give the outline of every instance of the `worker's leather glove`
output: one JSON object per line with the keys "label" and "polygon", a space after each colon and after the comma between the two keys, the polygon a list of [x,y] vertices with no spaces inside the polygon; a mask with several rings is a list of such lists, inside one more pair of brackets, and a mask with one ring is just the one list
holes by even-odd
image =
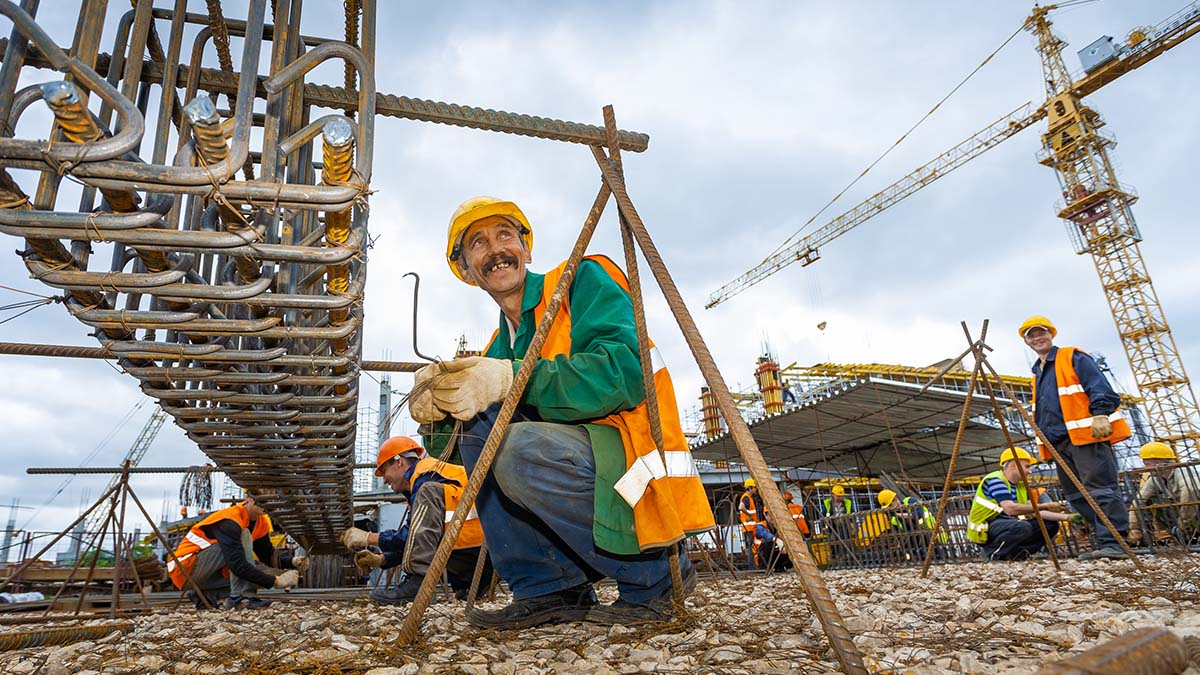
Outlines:
{"label": "worker's leather glove", "polygon": [[482,357],[468,357],[441,363],[445,371],[435,378],[432,391],[435,405],[458,420],[468,420],[505,397],[513,381],[512,361]]}
{"label": "worker's leather glove", "polygon": [[442,372],[443,368],[442,363],[434,363],[424,367],[417,372],[413,388],[410,393],[408,404],[411,417],[419,424],[431,424],[445,418],[446,414],[435,405],[431,386],[436,376]]}
{"label": "worker's leather glove", "polygon": [[1044,511],[1057,512],[1065,512],[1066,506],[1060,502],[1047,502],[1039,505],[1039,508]]}
{"label": "worker's leather glove", "polygon": [[288,570],[275,577],[274,589],[289,589],[294,588],[298,585],[299,579],[299,572],[295,570]]}
{"label": "worker's leather glove", "polygon": [[360,574],[366,574],[371,571],[382,566],[385,560],[385,556],[365,549],[356,553],[354,557],[354,563]]}
{"label": "worker's leather glove", "polygon": [[340,541],[346,548],[353,549],[361,549],[368,546],[368,541],[369,533],[364,530],[352,526],[343,531],[340,537]]}
{"label": "worker's leather glove", "polygon": [[292,563],[294,568],[298,573],[302,575],[306,574],[311,565],[311,562],[307,556],[302,555],[293,556]]}
{"label": "worker's leather glove", "polygon": [[1110,422],[1106,416],[1097,415],[1092,418],[1091,431],[1092,436],[1097,439],[1109,436],[1113,433],[1113,428]]}

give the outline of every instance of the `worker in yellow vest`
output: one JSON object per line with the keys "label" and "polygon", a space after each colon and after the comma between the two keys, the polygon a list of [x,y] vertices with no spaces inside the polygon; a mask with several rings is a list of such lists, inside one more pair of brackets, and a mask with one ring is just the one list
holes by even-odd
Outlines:
{"label": "worker in yellow vest", "polygon": [[[202,591],[212,606],[221,604],[227,609],[256,609],[269,606],[272,601],[258,597],[258,588],[293,588],[298,584],[299,575],[309,567],[305,556],[281,556],[280,568],[292,568],[275,575],[268,567],[275,556],[270,536],[273,527],[270,519],[252,495],[247,495],[242,502],[214,512],[193,526],[180,542],[167,566],[168,574],[176,588],[186,590],[198,609],[205,608],[204,602],[188,582],[189,577]],[[222,604],[219,599],[228,592]]]}
{"label": "worker in yellow vest", "polygon": [[[565,263],[542,275],[526,270],[532,259],[533,227],[514,202],[479,196],[464,202],[450,219],[445,259],[455,277],[486,292],[500,309],[499,326],[483,355],[430,365],[417,374],[409,411],[418,423],[432,425],[426,448],[448,460],[442,451],[453,427],[447,416],[464,422],[454,452],[472,469],[524,358],[536,360],[517,414],[504,438],[476,504],[496,569],[512,590],[515,601],[500,610],[469,610],[467,620],[479,628],[517,628],[558,621],[585,620],[610,624],[668,620],[673,612],[668,551],[687,537],[713,528],[714,519],[681,426],[670,375],[654,350],[652,379],[661,425],[661,445],[652,436],[630,291],[625,275],[609,258],[588,255],[577,268],[540,351],[527,354],[535,332],[565,271]],[[616,580],[620,598],[610,606],[598,606],[591,582],[604,576]],[[686,555],[681,556],[685,594],[695,578]]]}
{"label": "worker in yellow vest", "polygon": [[765,525],[765,512],[760,505],[757,491],[756,482],[753,478],[748,478],[743,482],[744,492],[738,497],[738,515],[742,527],[743,539],[743,545],[750,567],[757,567],[757,550],[762,542],[757,533],[757,528],[761,525]]}
{"label": "worker in yellow vest", "polygon": [[[352,550],[362,549],[355,556],[356,565],[363,570],[401,566],[404,576],[397,585],[377,587],[369,595],[378,605],[405,605],[415,598],[443,537],[445,524],[453,518],[467,482],[467,476],[463,466],[446,463],[426,455],[420,444],[405,435],[387,439],[379,448],[375,473],[396,493],[407,495],[409,502],[401,528],[374,533],[351,526],[341,534],[341,542]],[[466,598],[484,535],[477,514],[472,509],[459,534],[446,568],[448,580],[458,598]],[[491,564],[486,564],[481,583],[485,590],[491,579]],[[369,546],[379,547],[381,554],[365,549]]]}
{"label": "worker in yellow vest", "polygon": [[[1109,531],[1067,475],[1062,466],[1058,467],[1060,486],[1075,511],[1082,515],[1095,534],[1096,548],[1079,556],[1088,559],[1125,559],[1116,537],[1127,537],[1129,518],[1118,485],[1118,467],[1112,444],[1130,437],[1130,429],[1120,409],[1120,397],[1111,387],[1092,357],[1082,350],[1072,347],[1056,347],[1053,342],[1058,330],[1045,316],[1031,316],[1020,325],[1019,334],[1039,358],[1033,366],[1035,422],[1115,527],[1116,533]],[[1052,458],[1049,450],[1041,446],[1039,439],[1039,451],[1043,461]]]}

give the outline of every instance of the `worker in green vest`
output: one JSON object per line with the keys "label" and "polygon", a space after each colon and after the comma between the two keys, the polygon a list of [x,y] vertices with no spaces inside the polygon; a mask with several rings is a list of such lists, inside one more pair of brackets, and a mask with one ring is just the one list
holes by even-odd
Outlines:
{"label": "worker in green vest", "polygon": [[834,485],[831,490],[832,496],[822,499],[823,514],[825,518],[825,530],[828,537],[830,554],[829,559],[831,565],[841,560],[853,556],[850,549],[853,527],[848,516],[854,511],[853,499],[845,496],[845,488],[840,485]]}
{"label": "worker in green vest", "polygon": [[[1001,469],[988,473],[979,484],[968,517],[968,539],[978,544],[987,558],[992,561],[1025,559],[1042,550],[1047,544],[1036,522],[1034,505],[1030,503],[1025,484],[1021,482],[1022,474],[1029,476],[1033,457],[1023,448],[1007,448],[1000,456]],[[1078,514],[1065,514],[1061,503],[1053,502],[1043,493],[1036,508],[1045,523],[1048,539],[1052,541],[1059,529],[1059,522],[1069,521],[1082,524],[1083,518]]]}

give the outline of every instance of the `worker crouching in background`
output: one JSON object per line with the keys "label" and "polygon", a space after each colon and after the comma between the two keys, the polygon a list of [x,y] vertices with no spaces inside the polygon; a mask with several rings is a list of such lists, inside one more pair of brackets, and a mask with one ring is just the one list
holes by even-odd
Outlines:
{"label": "worker crouching in background", "polygon": [[[985,557],[991,561],[1026,559],[1045,548],[1047,541],[1042,535],[1034,514],[1035,508],[1021,480],[1022,472],[1028,477],[1033,458],[1026,450],[1019,448],[1008,448],[1000,456],[1001,469],[987,474],[978,486],[968,517],[968,540],[979,544]],[[1048,538],[1051,543],[1059,530],[1058,523],[1064,521],[1083,522],[1082,515],[1063,513],[1063,504],[1051,502],[1044,493],[1039,496],[1038,509],[1045,524]]]}
{"label": "worker crouching in background", "polygon": [[[580,262],[562,305],[536,358],[528,386],[479,494],[477,507],[497,573],[507,582],[515,600],[499,610],[467,610],[468,622],[482,628],[518,628],[558,621],[585,620],[609,624],[668,620],[673,613],[669,551],[687,536],[713,528],[713,516],[680,424],[670,375],[655,359],[653,379],[664,442],[656,444],[651,432],[631,296],[625,275],[608,257],[589,256]],[[469,471],[475,466],[554,290],[565,271],[565,263],[544,275],[527,271],[534,237],[528,219],[513,202],[482,196],[464,202],[450,220],[445,259],[456,277],[486,292],[500,309],[499,326],[483,355],[429,365],[417,374],[410,410],[415,421],[433,426],[430,452],[453,430],[447,416],[464,422],[456,447]],[[620,598],[609,606],[598,606],[592,583],[606,576],[616,581]],[[695,580],[687,554],[679,556],[685,595]]]}
{"label": "worker crouching in background", "polygon": [[[290,589],[297,586],[300,574],[308,569],[307,557],[301,556],[281,556],[281,567],[293,568],[275,575],[264,563],[275,557],[270,537],[272,526],[270,518],[257,504],[253,496],[248,495],[241,503],[213,512],[191,528],[174,552],[175,558],[168,562],[167,571],[177,589],[189,589],[188,594],[199,610],[205,603],[187,582],[188,577],[202,589],[210,604],[228,609],[255,609],[269,606],[272,601],[258,597],[258,588]],[[223,604],[218,601],[226,595]]]}
{"label": "worker crouching in background", "polygon": [[747,555],[747,559],[751,568],[757,567],[757,550],[762,541],[758,531],[765,524],[764,511],[760,503],[755,480],[750,477],[743,482],[744,491],[738,498],[738,516],[742,527],[743,541],[743,549]]}
{"label": "worker crouching in background", "polygon": [[[378,604],[391,605],[407,604],[415,598],[444,535],[444,525],[452,519],[468,480],[463,466],[449,464],[427,456],[419,443],[409,437],[397,436],[387,440],[379,447],[376,473],[395,493],[407,495],[409,502],[401,529],[372,533],[353,527],[343,531],[341,542],[350,549],[363,549],[376,545],[383,553],[361,550],[354,557],[359,570],[400,566],[405,575],[397,585],[377,588],[371,592],[371,599]],[[446,567],[448,581],[459,600],[466,597],[483,540],[483,534],[478,518],[472,514],[464,523]],[[490,584],[492,570],[488,563],[481,580],[484,589]]]}
{"label": "worker crouching in background", "polygon": [[1174,539],[1183,544],[1194,543],[1200,530],[1200,516],[1197,505],[1200,487],[1196,473],[1192,467],[1171,466],[1179,461],[1171,447],[1161,442],[1149,442],[1140,449],[1140,455],[1145,466],[1150,470],[1143,474],[1139,487],[1135,503],[1138,508],[1130,510],[1130,542],[1139,545]]}

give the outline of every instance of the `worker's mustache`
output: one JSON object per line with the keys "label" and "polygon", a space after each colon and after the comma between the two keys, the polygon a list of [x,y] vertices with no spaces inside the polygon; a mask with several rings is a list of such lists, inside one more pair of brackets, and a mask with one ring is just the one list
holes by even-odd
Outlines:
{"label": "worker's mustache", "polygon": [[481,270],[484,277],[500,268],[505,268],[515,266],[518,262],[516,257],[510,254],[504,253],[499,253],[487,259]]}

